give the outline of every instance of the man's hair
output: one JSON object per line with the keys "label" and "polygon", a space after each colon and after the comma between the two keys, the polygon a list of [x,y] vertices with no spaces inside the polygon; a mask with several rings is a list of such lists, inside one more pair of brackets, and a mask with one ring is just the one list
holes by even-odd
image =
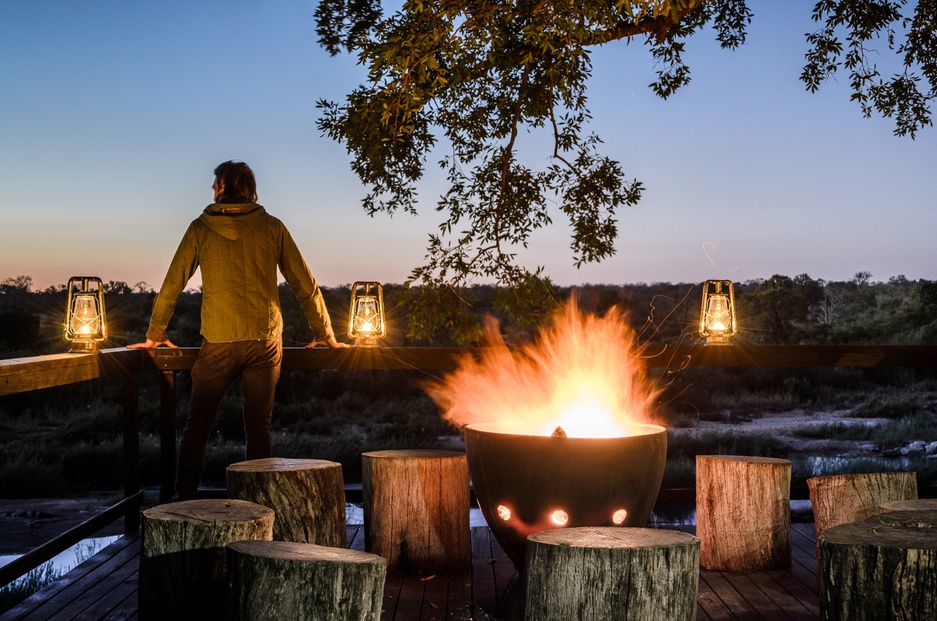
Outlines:
{"label": "man's hair", "polygon": [[219,185],[224,188],[220,198],[240,198],[256,202],[257,196],[255,179],[252,171],[246,163],[237,161],[229,160],[218,165],[214,171],[215,178]]}

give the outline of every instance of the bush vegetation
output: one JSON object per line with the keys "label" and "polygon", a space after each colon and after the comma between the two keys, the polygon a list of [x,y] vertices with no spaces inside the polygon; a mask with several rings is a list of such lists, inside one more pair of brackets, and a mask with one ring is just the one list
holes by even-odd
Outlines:
{"label": "bush vegetation", "polygon": [[[936,439],[934,370],[874,370],[843,368],[679,368],[679,362],[655,379],[663,386],[658,417],[673,430],[704,420],[735,422],[750,420],[769,412],[847,410],[876,422],[873,428],[835,424],[797,428],[798,438],[873,440],[886,449],[896,449],[913,439]],[[314,457],[342,462],[347,480],[360,477],[360,452],[377,449],[450,446],[457,432],[446,423],[419,385],[428,376],[418,371],[322,371],[284,373],[277,390],[273,441],[276,454],[288,457]],[[89,383],[0,398],[0,497],[53,496],[68,492],[121,489],[120,387],[111,382]],[[937,344],[937,283],[896,278],[878,284],[861,272],[849,282],[827,282],[804,275],[738,283],[736,293],[743,326],[738,342],[767,343]],[[583,310],[602,314],[614,304],[629,309],[631,321],[647,349],[692,342],[698,317],[698,290],[694,285],[658,283],[651,285],[588,285],[574,289],[553,287],[556,301],[575,293]],[[470,291],[459,327],[422,329],[408,315],[408,296],[428,294],[389,284],[384,288],[390,326],[406,326],[389,335],[387,345],[462,345],[485,313],[497,317],[509,342],[527,338],[546,310],[533,308],[522,314],[516,294],[481,285]],[[33,292],[28,276],[0,282],[0,359],[65,351],[60,334],[66,292],[62,286]],[[735,434],[715,432],[693,436],[671,434],[667,486],[685,486],[695,455],[705,453],[787,456],[791,448],[769,433]],[[106,286],[111,347],[142,340],[154,294],[149,285],[112,282]],[[225,465],[243,458],[243,432],[236,386],[223,404],[206,458],[204,484],[223,487]],[[141,475],[146,486],[156,485],[159,477],[158,377],[142,377],[140,405]],[[182,346],[198,346],[200,292],[191,289],[181,297],[169,333]],[[307,344],[313,337],[291,292],[282,286],[286,346]],[[325,295],[336,326],[345,325],[349,287],[326,288]],[[177,430],[181,430],[187,407],[188,373],[177,374]],[[922,480],[933,482],[934,461],[922,462]]]}

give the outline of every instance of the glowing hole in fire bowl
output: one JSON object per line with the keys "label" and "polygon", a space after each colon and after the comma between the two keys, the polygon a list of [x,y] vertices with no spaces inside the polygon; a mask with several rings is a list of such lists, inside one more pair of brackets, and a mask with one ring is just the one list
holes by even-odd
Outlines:
{"label": "glowing hole in fire bowl", "polygon": [[527,535],[550,528],[581,526],[645,526],[660,487],[666,454],[666,429],[648,423],[658,391],[647,379],[633,331],[615,308],[602,317],[581,314],[572,301],[530,345],[507,349],[493,320],[486,327],[486,346],[482,359],[465,358],[456,371],[428,387],[428,392],[439,403],[449,420],[464,430],[468,467],[478,502],[493,533],[520,570],[522,566]]}
{"label": "glowing hole in fire bowl", "polygon": [[557,510],[552,513],[551,518],[552,522],[557,525],[561,526],[565,526],[569,521],[569,516],[567,512],[562,510]]}

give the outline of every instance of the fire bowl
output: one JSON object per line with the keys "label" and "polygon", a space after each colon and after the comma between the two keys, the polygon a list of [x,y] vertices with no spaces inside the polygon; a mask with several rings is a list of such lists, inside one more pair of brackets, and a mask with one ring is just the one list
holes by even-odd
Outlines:
{"label": "fire bowl", "polygon": [[469,473],[480,508],[492,532],[519,571],[523,571],[526,539],[532,533],[555,528],[587,526],[646,526],[659,492],[666,460],[666,428],[648,424],[634,425],[636,435],[602,438],[551,437],[510,433],[497,424],[472,424],[463,428]]}

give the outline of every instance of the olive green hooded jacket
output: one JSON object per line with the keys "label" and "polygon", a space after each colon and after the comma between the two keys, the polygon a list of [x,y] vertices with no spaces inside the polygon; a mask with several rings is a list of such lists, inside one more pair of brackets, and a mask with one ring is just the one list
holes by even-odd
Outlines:
{"label": "olive green hooded jacket", "polygon": [[280,337],[283,327],[277,284],[278,268],[296,295],[309,324],[319,339],[327,339],[333,336],[329,315],[321,292],[292,237],[280,220],[268,214],[261,205],[241,199],[222,199],[205,208],[202,214],[190,224],[177,250],[155,301],[146,337],[154,341],[163,341],[178,298],[196,269],[200,268],[202,277],[201,334],[208,342],[231,342],[249,340],[274,340]]}

